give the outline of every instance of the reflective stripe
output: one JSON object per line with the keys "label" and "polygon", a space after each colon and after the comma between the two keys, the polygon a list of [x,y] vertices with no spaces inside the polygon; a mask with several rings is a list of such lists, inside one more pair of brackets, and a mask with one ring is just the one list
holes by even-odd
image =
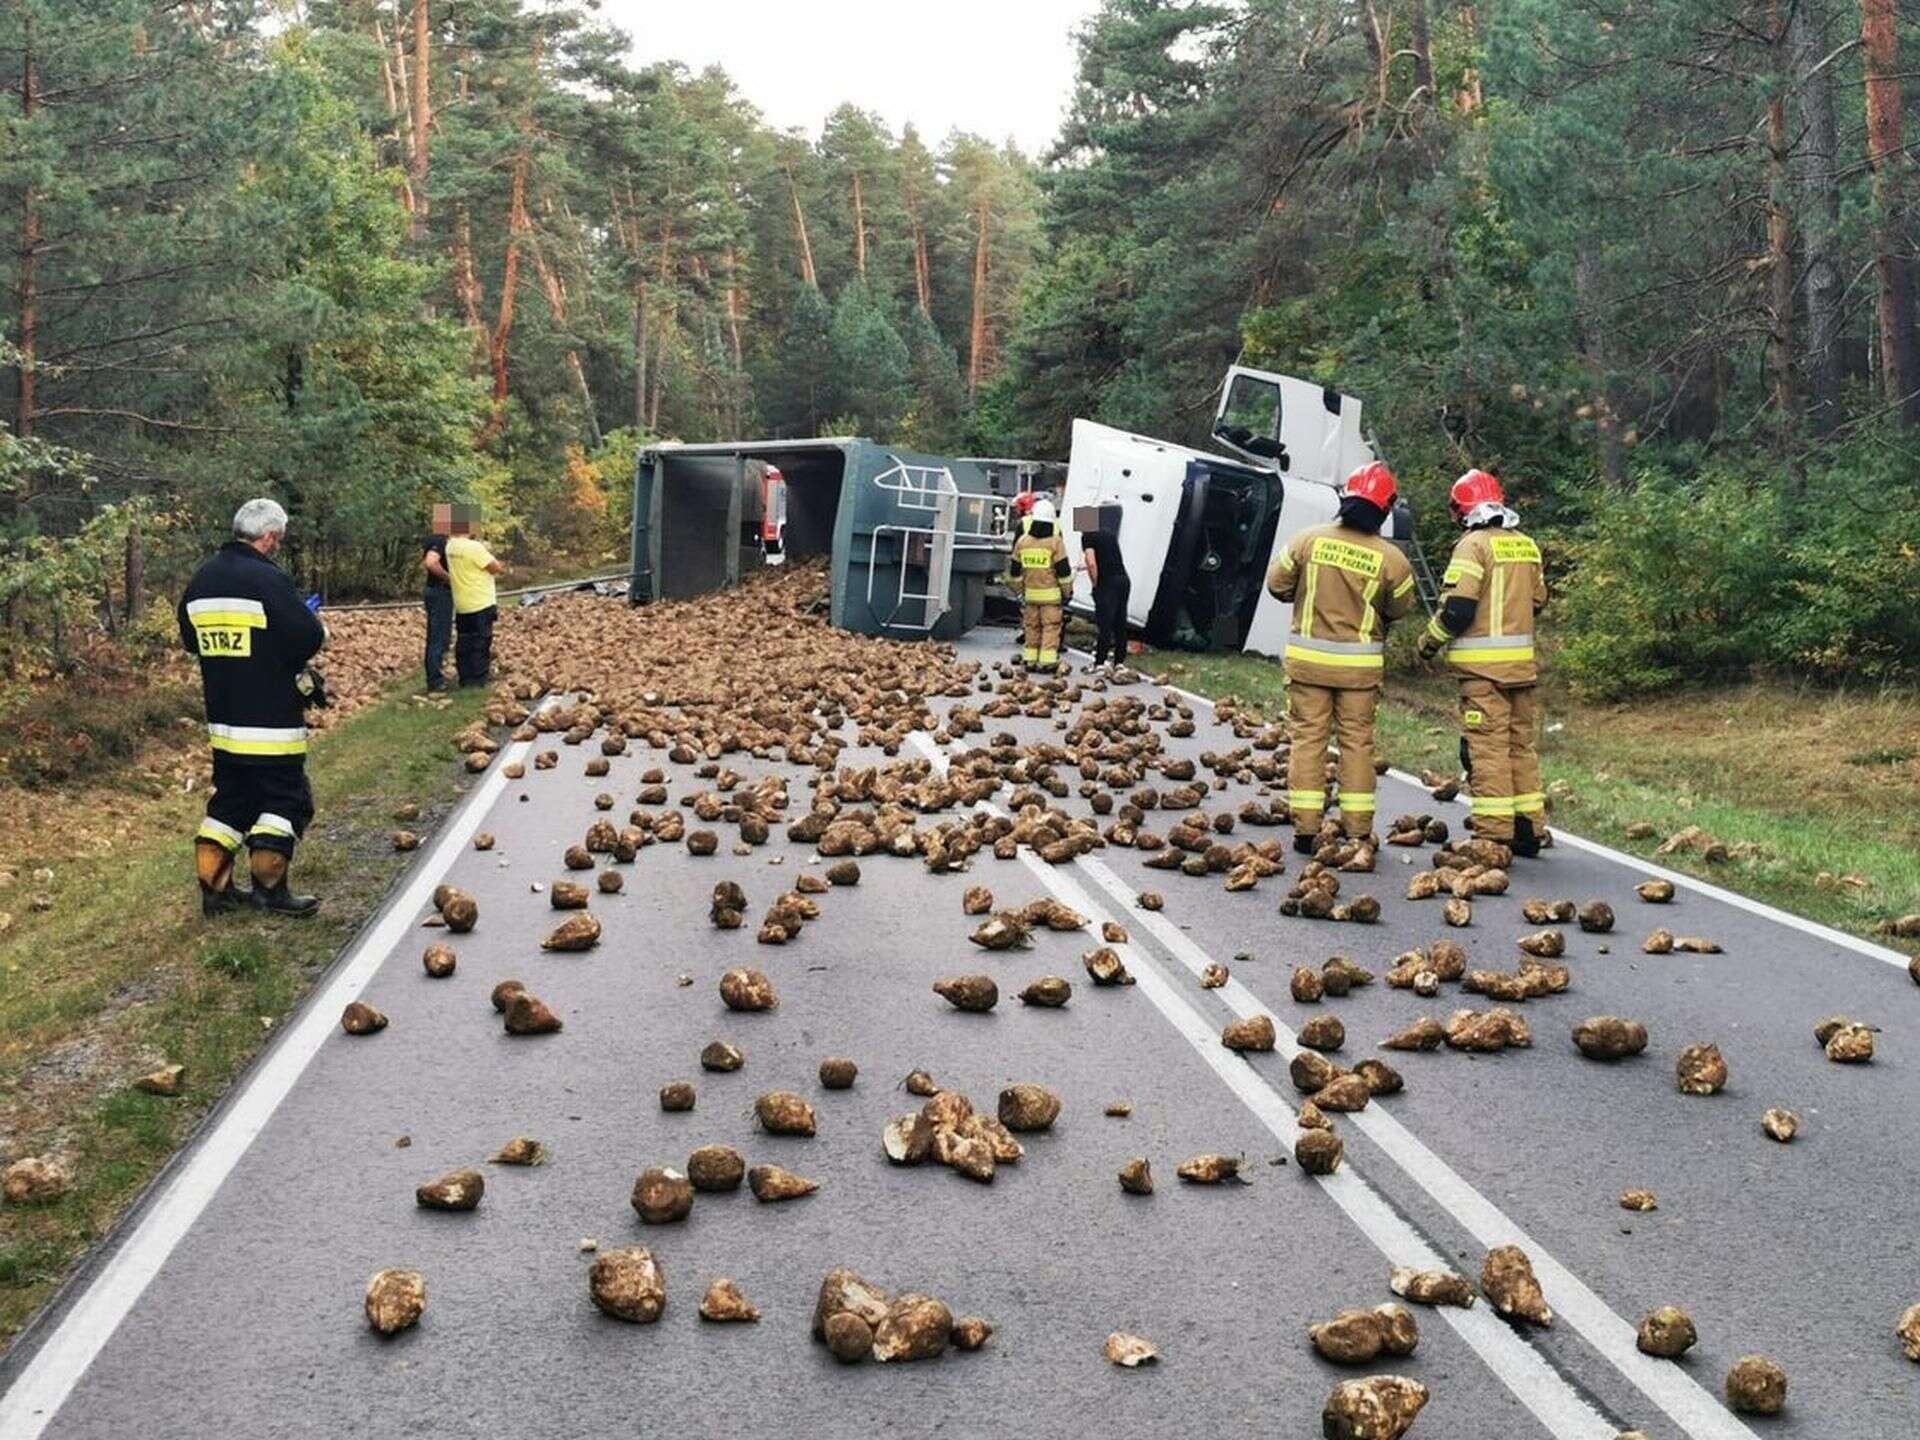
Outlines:
{"label": "reflective stripe", "polygon": [[1286,659],[1345,668],[1368,669],[1384,669],[1384,655],[1367,655],[1335,654],[1327,653],[1295,643],[1290,643],[1283,654]]}
{"label": "reflective stripe", "polygon": [[1426,633],[1430,635],[1438,641],[1445,642],[1450,638],[1450,633],[1441,622],[1440,617],[1436,613],[1425,628]]}
{"label": "reflective stripe", "polygon": [[1313,610],[1319,570],[1316,566],[1308,565],[1306,583],[1297,614],[1298,628],[1298,636],[1304,638],[1311,636],[1314,616]]}
{"label": "reflective stripe", "polygon": [[1514,797],[1514,806],[1517,813],[1531,814],[1544,812],[1544,792],[1532,792]]}
{"label": "reflective stripe", "polygon": [[1484,578],[1484,569],[1476,562],[1457,558],[1452,560],[1443,575],[1443,584],[1453,585],[1463,578],[1470,576],[1477,579]]}
{"label": "reflective stripe", "polygon": [[1534,651],[1534,636],[1474,636],[1469,639],[1455,639],[1447,651],[1453,655],[1479,655],[1484,651],[1504,651],[1508,649],[1524,649],[1530,656]]}
{"label": "reflective stripe", "polygon": [[1038,663],[1040,653],[1036,646],[1023,649],[1023,660],[1029,663]]}
{"label": "reflective stripe", "polygon": [[1471,804],[1471,813],[1478,815],[1509,816],[1515,813],[1515,802],[1513,797],[1473,796]]}
{"label": "reflective stripe", "polygon": [[1288,792],[1287,799],[1290,806],[1297,807],[1320,808],[1324,803],[1326,796],[1324,791],[1316,790],[1292,790]]}
{"label": "reflective stripe", "polygon": [[256,600],[234,597],[211,597],[188,601],[185,608],[188,615],[195,624],[227,625],[265,628],[267,623],[263,604]]}
{"label": "reflective stripe", "polygon": [[1532,661],[1535,657],[1532,635],[1519,636],[1487,636],[1454,640],[1448,648],[1448,658],[1457,662],[1470,661],[1488,663],[1519,662]]}
{"label": "reflective stripe", "polygon": [[1415,584],[1415,578],[1410,574],[1391,592],[1394,599],[1398,599],[1414,588]]}
{"label": "reflective stripe", "polygon": [[1369,580],[1363,591],[1363,618],[1359,633],[1360,640],[1364,642],[1371,639],[1374,622],[1377,617],[1374,603],[1379,589],[1379,580]]}
{"label": "reflective stripe", "polygon": [[1384,651],[1384,643],[1379,641],[1337,641],[1304,637],[1291,637],[1288,649],[1300,648],[1329,654],[1354,656],[1367,655],[1381,655]]}
{"label": "reflective stripe", "polygon": [[1489,637],[1501,637],[1503,632],[1505,595],[1506,567],[1496,566],[1492,585],[1489,620]]}
{"label": "reflective stripe", "polygon": [[196,833],[196,840],[205,840],[218,844],[230,852],[238,849],[243,837],[237,829],[209,816],[204,818],[199,829]]}
{"label": "reflective stripe", "polygon": [[1049,590],[1039,590],[1027,589],[1024,596],[1026,603],[1035,604],[1041,604],[1060,603],[1063,594],[1057,587]]}
{"label": "reflective stripe", "polygon": [[1296,568],[1295,558],[1290,549],[1283,549],[1279,558],[1279,566],[1283,569],[1290,571]]}
{"label": "reflective stripe", "polygon": [[1384,668],[1384,643],[1379,641],[1333,641],[1297,636],[1290,638],[1284,652],[1285,658],[1311,663],[1357,668]]}
{"label": "reflective stripe", "polygon": [[1349,793],[1343,790],[1339,797],[1340,806],[1344,810],[1359,812],[1375,810],[1375,793]]}
{"label": "reflective stripe", "polygon": [[210,743],[213,749],[236,754],[259,755],[283,755],[304,754],[307,748],[307,732],[305,726],[288,728],[236,726],[210,722],[208,728]]}
{"label": "reflective stripe", "polygon": [[284,817],[271,813],[263,813],[257,817],[248,834],[282,835],[292,837],[296,834],[291,822]]}

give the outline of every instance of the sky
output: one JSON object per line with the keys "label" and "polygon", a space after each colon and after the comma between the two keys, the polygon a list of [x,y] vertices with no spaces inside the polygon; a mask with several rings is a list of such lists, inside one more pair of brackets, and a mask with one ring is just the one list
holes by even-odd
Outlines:
{"label": "sky", "polygon": [[957,127],[998,142],[1011,138],[1031,155],[1041,153],[1055,137],[1071,92],[1075,59],[1071,32],[1097,8],[1097,0],[971,0],[930,4],[920,0],[653,0],[603,0],[600,13],[631,34],[638,63],[677,59],[696,71],[718,63],[732,76],[739,90],[777,128],[800,127],[816,138],[826,115],[845,100],[881,115],[896,132],[911,121],[931,146]]}

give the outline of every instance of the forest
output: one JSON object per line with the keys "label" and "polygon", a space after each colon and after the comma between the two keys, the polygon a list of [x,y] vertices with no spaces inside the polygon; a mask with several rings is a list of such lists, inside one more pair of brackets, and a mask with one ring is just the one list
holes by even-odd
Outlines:
{"label": "forest", "polygon": [[274,493],[294,515],[288,563],[330,599],[405,592],[431,500],[480,501],[490,535],[519,554],[603,552],[618,540],[635,450],[653,440],[855,433],[940,451],[1063,459],[1075,416],[1201,443],[1222,373],[1236,360],[1311,378],[1363,399],[1372,433],[1422,515],[1421,544],[1445,550],[1444,484],[1470,464],[1496,471],[1548,548],[1564,672],[1602,696],[1764,671],[1881,684],[1920,672],[1920,346],[1915,337],[1914,17],[1892,0],[1104,0],[1077,32],[1078,69],[1062,132],[1043,155],[986,135],[897,133],[859,104],[863,75],[808,77],[848,92],[817,137],[773,128],[722,71],[635,63],[631,40],[586,4],[485,0],[0,0],[0,665],[14,678],[82,665],[90,646],[165,633],[168,591],[246,495]]}

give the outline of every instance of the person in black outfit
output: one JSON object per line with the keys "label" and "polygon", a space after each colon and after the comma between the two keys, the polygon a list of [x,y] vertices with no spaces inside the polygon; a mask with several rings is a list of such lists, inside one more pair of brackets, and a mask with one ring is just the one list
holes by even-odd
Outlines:
{"label": "person in black outfit", "polygon": [[452,640],[454,617],[452,591],[446,564],[446,548],[452,522],[452,505],[443,503],[434,505],[432,533],[425,539],[421,564],[426,576],[423,598],[426,621],[425,656],[426,688],[430,694],[445,691],[444,661]]}
{"label": "person in black outfit", "polygon": [[[196,840],[196,865],[204,914],[211,916],[249,906],[291,916],[311,916],[319,900],[290,892],[287,873],[298,841],[313,817],[314,804],[304,765],[307,746],[305,706],[324,703],[324,690],[310,662],[326,641],[325,627],[301,599],[291,579],[270,558],[281,546],[289,519],[284,508],[264,497],[242,505],[233,520],[234,536],[195,572],[177,609],[182,644],[199,660],[213,763],[213,789]],[[253,888],[239,891],[233,884],[234,860],[243,844],[248,849]]]}
{"label": "person in black outfit", "polygon": [[1130,595],[1130,583],[1118,539],[1122,508],[1116,504],[1097,507],[1080,507],[1075,519],[1090,522],[1079,526],[1083,548],[1083,563],[1092,587],[1097,634],[1092,667],[1123,662],[1126,655],[1127,608]]}

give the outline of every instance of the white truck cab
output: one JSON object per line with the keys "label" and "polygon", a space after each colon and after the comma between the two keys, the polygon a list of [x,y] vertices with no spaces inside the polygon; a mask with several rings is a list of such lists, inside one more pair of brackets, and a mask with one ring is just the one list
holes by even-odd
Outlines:
{"label": "white truck cab", "polygon": [[[1265,575],[1277,550],[1299,531],[1332,520],[1338,507],[1338,488],[1348,474],[1375,457],[1360,428],[1361,402],[1292,377],[1235,366],[1228,373],[1213,428],[1214,439],[1236,459],[1076,419],[1061,517],[1077,564],[1080,549],[1074,516],[1090,507],[1119,507],[1118,541],[1131,583],[1127,624],[1154,645],[1281,654],[1290,624],[1290,608],[1265,592]],[[1076,573],[1069,609],[1091,615],[1092,590],[1084,573]],[[1408,512],[1397,506],[1383,534],[1408,544]]]}

